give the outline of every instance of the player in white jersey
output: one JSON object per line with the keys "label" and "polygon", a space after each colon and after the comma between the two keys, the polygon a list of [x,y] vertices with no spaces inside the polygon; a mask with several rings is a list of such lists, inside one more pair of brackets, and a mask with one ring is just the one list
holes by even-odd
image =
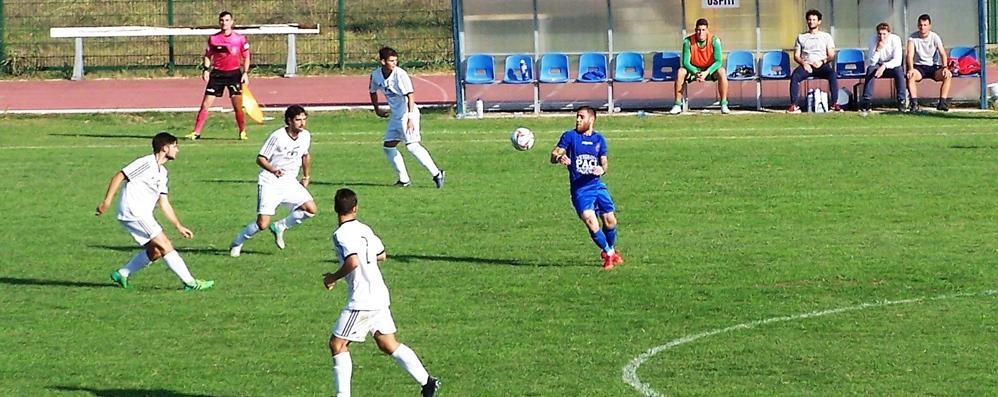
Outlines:
{"label": "player in white jersey", "polygon": [[[304,108],[298,105],[291,105],[285,111],[285,126],[273,132],[264,143],[257,157],[256,161],[261,169],[258,177],[257,218],[242,229],[230,245],[230,257],[240,257],[243,243],[261,230],[269,228],[279,249],[285,249],[284,231],[316,215],[317,209],[313,198],[307,189],[311,174],[311,159],[309,153],[311,139],[310,132],[306,129],[307,113]],[[290,214],[281,220],[271,224],[271,218],[281,204],[289,208]],[[300,170],[303,174],[299,182],[297,178]]]}
{"label": "player in white jersey", "polygon": [[[917,83],[924,78],[930,78],[941,83],[939,93],[939,97],[936,107],[939,111],[949,111],[949,100],[948,95],[952,79],[952,73],[946,66],[948,62],[948,55],[940,37],[931,30],[931,17],[927,14],[921,14],[917,20],[918,30],[909,36],[906,47],[907,85],[910,96],[909,111],[914,112],[920,112],[918,101]],[[938,56],[939,61],[938,65],[934,60]]]}
{"label": "player in white jersey", "polygon": [[[429,152],[421,144],[420,113],[414,99],[412,82],[407,72],[398,66],[398,56],[395,50],[388,47],[379,49],[380,66],[371,73],[369,88],[371,103],[376,114],[381,117],[389,117],[389,122],[383,138],[383,149],[388,160],[398,174],[398,179],[395,185],[401,187],[409,186],[411,181],[402,156],[397,148],[398,142],[404,142],[408,150],[429,172],[437,188],[443,188],[445,172],[437,167]],[[390,114],[379,107],[378,90],[384,94],[390,109]]]}
{"label": "player in white jersey", "polygon": [[335,324],[328,344],[333,358],[333,379],[337,397],[350,397],[350,384],[352,372],[352,362],[348,346],[352,342],[364,342],[367,333],[371,333],[380,350],[389,355],[420,384],[423,397],[435,396],[440,382],[428,373],[414,351],[395,339],[396,327],[389,308],[390,303],[389,292],[380,271],[378,262],[386,259],[385,247],[380,239],[370,227],[357,220],[357,196],[352,190],[343,188],[337,191],[334,197],[334,208],[338,216],[339,225],[331,237],[340,267],[335,273],[324,273],[323,282],[327,290],[332,290],[338,280],[344,279],[347,284],[347,302]]}
{"label": "player in white jersey", "polygon": [[165,163],[176,158],[179,151],[176,137],[166,132],[160,132],[152,140],[153,154],[141,157],[131,162],[111,178],[105,197],[96,208],[96,215],[101,215],[109,208],[114,196],[125,181],[118,206],[117,219],[140,245],[145,248],[122,267],[111,273],[111,280],[124,288],[129,288],[128,280],[130,276],[162,257],[168,266],[182,281],[185,291],[203,290],[213,287],[214,281],[195,279],[156,220],[153,213],[157,202],[164,215],[184,238],[193,238],[193,232],[181,223],[168,199],[168,178]]}

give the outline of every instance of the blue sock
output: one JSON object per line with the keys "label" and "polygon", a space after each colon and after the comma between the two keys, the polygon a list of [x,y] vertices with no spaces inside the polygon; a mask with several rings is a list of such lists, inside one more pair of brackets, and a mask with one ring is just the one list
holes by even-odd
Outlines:
{"label": "blue sock", "polygon": [[604,228],[603,231],[606,237],[606,240],[609,247],[615,247],[616,239],[617,235],[617,231],[616,226],[612,228]]}
{"label": "blue sock", "polygon": [[605,234],[601,229],[594,232],[590,232],[591,237],[593,241],[599,248],[605,252],[609,251],[610,247],[607,243],[607,239]]}

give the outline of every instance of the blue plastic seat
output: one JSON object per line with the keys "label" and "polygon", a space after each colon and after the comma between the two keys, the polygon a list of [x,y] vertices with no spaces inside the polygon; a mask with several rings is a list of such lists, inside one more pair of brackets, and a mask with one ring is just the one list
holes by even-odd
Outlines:
{"label": "blue plastic seat", "polygon": [[485,54],[476,54],[469,56],[466,60],[466,66],[464,80],[465,84],[491,84],[495,82],[494,59],[491,55]]}
{"label": "blue plastic seat", "polygon": [[733,51],[728,54],[726,66],[727,77],[729,81],[738,81],[753,80],[757,77],[758,73],[755,68],[755,60],[753,54],[747,51]]}
{"label": "blue plastic seat", "polygon": [[657,52],[653,54],[652,63],[652,71],[651,80],[659,82],[666,81],[676,81],[678,70],[681,65],[680,55],[675,52]]}
{"label": "blue plastic seat", "polygon": [[515,54],[506,57],[504,71],[503,82],[511,84],[520,84],[531,83],[533,80],[533,71],[534,67],[532,58],[528,55],[522,54]]}
{"label": "blue plastic seat", "polygon": [[642,82],[644,79],[644,60],[642,54],[635,52],[620,52],[615,59],[614,80],[620,82]]}
{"label": "blue plastic seat", "polygon": [[780,50],[775,50],[764,53],[762,58],[760,67],[759,76],[762,79],[778,80],[779,79],[788,79],[792,72],[790,65],[790,58],[788,53]]}
{"label": "blue plastic seat", "polygon": [[599,53],[584,53],[580,56],[579,63],[579,72],[577,76],[577,81],[585,83],[601,83],[607,81],[607,59],[605,54]]}
{"label": "blue plastic seat", "polygon": [[839,78],[863,78],[865,75],[865,57],[862,50],[856,49],[841,49],[836,56],[836,72]]}
{"label": "blue plastic seat", "polygon": [[562,53],[549,53],[543,55],[540,60],[540,70],[539,81],[543,83],[566,83],[569,79],[568,58],[566,54]]}
{"label": "blue plastic seat", "polygon": [[[954,47],[950,49],[949,55],[949,59],[958,59],[964,56],[969,56],[976,60],[979,60],[977,52],[975,48],[971,47]],[[970,74],[954,74],[955,77],[980,77],[980,72]]]}

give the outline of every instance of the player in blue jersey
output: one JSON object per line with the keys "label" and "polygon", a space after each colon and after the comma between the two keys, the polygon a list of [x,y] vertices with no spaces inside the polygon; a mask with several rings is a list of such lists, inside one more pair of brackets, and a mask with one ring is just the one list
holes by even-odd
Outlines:
{"label": "player in blue jersey", "polygon": [[572,203],[578,215],[588,229],[593,242],[601,249],[602,265],[605,270],[611,270],[614,266],[624,263],[620,253],[615,250],[617,221],[614,214],[615,206],[607,187],[600,178],[608,169],[607,142],[601,134],[594,130],[596,112],[592,107],[584,106],[577,110],[575,128],[564,132],[551,152],[550,163],[565,165],[569,172],[570,188]]}

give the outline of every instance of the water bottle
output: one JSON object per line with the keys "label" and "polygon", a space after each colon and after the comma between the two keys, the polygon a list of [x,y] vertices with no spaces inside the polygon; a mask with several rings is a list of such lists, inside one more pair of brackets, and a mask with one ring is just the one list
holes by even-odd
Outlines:
{"label": "water bottle", "polygon": [[484,117],[484,102],[479,98],[477,98],[475,103],[476,109],[476,115],[479,119]]}
{"label": "water bottle", "polygon": [[530,79],[530,76],[529,76],[527,64],[525,59],[521,59],[519,62],[519,66],[521,79],[525,81]]}

